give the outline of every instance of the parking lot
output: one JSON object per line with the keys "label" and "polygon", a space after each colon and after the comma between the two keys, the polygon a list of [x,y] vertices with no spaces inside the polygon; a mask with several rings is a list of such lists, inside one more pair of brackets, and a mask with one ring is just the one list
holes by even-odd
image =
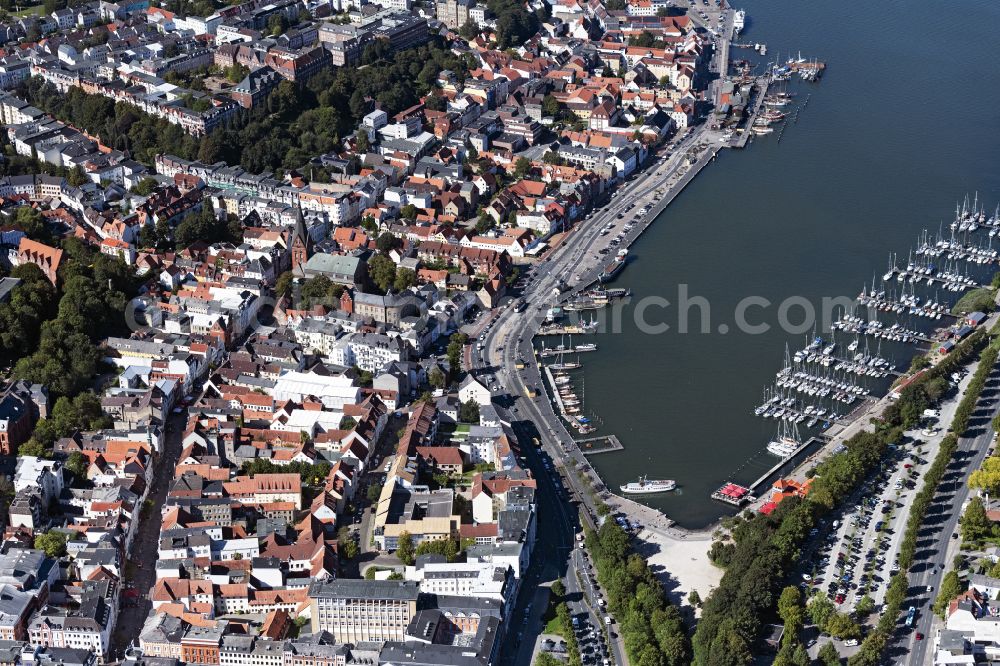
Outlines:
{"label": "parking lot", "polygon": [[825,541],[826,547],[809,584],[826,592],[842,612],[853,612],[859,600],[866,594],[877,603],[881,603],[891,574],[897,571],[898,547],[906,522],[906,509],[930,457],[927,446],[917,440],[895,448],[879,473],[864,484],[860,496],[834,521],[833,530]]}
{"label": "parking lot", "polygon": [[[889,450],[879,470],[862,484],[856,493],[844,501],[840,510],[820,523],[810,536],[821,539],[808,565],[800,571],[800,585],[808,595],[825,594],[834,602],[840,612],[854,614],[861,599],[867,595],[873,602],[871,619],[876,620],[880,614],[891,576],[899,570],[898,557],[912,501],[919,489],[945,435],[943,424],[950,423],[958,404],[956,392],[952,392],[939,411],[927,410],[918,428],[905,433],[903,440]],[[953,376],[952,385],[966,386],[971,377],[963,373]],[[838,641],[838,648],[845,657],[857,643],[852,640],[842,644]],[[932,596],[934,591],[927,589],[923,594]]]}

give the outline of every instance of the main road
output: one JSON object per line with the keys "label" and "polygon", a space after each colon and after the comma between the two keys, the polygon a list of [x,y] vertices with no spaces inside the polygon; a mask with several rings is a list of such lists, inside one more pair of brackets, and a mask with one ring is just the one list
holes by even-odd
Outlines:
{"label": "main road", "polygon": [[[907,608],[910,604],[917,609],[917,618],[913,631],[899,631],[889,649],[889,656],[898,664],[929,665],[933,663],[933,630],[937,624],[931,608],[947,568],[951,567],[950,558],[960,540],[950,538],[956,533],[962,509],[970,494],[967,482],[969,474],[981,466],[994,440],[991,421],[1000,411],[1000,373],[995,366],[991,371],[967,430],[959,440],[956,450],[924,519],[918,538],[914,564],[910,570]],[[972,365],[969,372],[974,372],[977,366]]]}
{"label": "main road", "polygon": [[[637,238],[665,204],[715,155],[718,134],[706,128],[698,128],[665,147],[647,171],[621,187],[605,206],[580,223],[525,279],[521,295],[528,307],[520,314],[510,307],[500,310],[480,337],[472,340],[471,356],[474,374],[496,376],[489,386],[501,385],[500,395],[496,396],[501,419],[512,423],[528,463],[539,480],[539,531],[542,535],[522,587],[534,590],[540,581],[548,581],[565,574],[569,588],[580,596],[594,626],[603,626],[603,615],[598,605],[598,593],[585,569],[584,557],[574,552],[574,532],[579,530],[577,512],[556,486],[556,478],[545,470],[538,451],[526,443],[538,436],[544,453],[555,463],[553,474],[564,468],[566,487],[585,509],[583,516],[593,528],[597,514],[588,491],[582,488],[573,469],[587,462],[541,390],[542,382],[531,341],[551,303],[593,283],[607,260],[596,251],[609,244],[611,234],[601,235],[601,230],[609,224],[625,226],[624,213],[651,204],[652,212],[623,239],[626,246]],[[535,634],[540,627],[547,594],[520,595],[506,639],[504,663],[530,663]],[[622,638],[612,631],[611,654],[616,664],[627,664]],[[693,164],[689,159],[689,152],[698,146],[700,156]],[[557,285],[569,284],[571,291],[557,295]],[[587,583],[577,591],[576,573]],[[529,388],[537,395],[528,399]]]}

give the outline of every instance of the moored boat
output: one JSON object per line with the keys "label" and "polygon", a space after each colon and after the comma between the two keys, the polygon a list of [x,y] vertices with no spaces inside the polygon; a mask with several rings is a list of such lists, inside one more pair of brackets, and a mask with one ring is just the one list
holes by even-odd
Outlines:
{"label": "moored boat", "polygon": [[673,480],[649,480],[646,476],[642,476],[636,481],[621,485],[620,488],[621,492],[627,494],[647,494],[667,492],[674,490],[677,483]]}

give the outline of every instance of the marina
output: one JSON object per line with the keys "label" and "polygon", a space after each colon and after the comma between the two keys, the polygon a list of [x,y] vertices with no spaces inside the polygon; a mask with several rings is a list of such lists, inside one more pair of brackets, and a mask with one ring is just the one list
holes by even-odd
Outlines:
{"label": "marina", "polygon": [[[929,137],[912,118],[876,111],[871,123],[843,117],[831,100],[850,98],[912,100],[914,76],[887,76],[870,65],[887,25],[898,25],[899,15],[875,6],[861,6],[849,22],[856,34],[849,39],[832,35],[814,6],[776,7],[760,4],[748,7],[755,20],[752,37],[737,40],[767,43],[770,55],[778,50],[783,32],[802,32],[801,42],[837,66],[824,70],[822,86],[810,89],[796,74],[783,83],[795,97],[786,107],[759,106],[787,114],[780,124],[796,123],[781,141],[760,141],[751,152],[723,151],[704,176],[687,183],[680,198],[672,186],[670,213],[653,222],[663,201],[640,223],[642,256],[656,256],[656,261],[635,261],[614,283],[631,288],[633,304],[652,294],[677,302],[666,286],[683,283],[711,303],[712,328],[748,294],[762,294],[775,304],[791,293],[816,303],[828,296],[855,297],[876,268],[876,288],[897,303],[912,292],[921,298],[918,308],[934,302],[951,307],[962,293],[941,288],[949,281],[884,280],[886,251],[901,249],[899,269],[906,269],[908,249],[923,226],[943,224],[943,239],[950,242],[955,197],[989,190],[990,210],[995,206],[996,186],[985,176],[998,141],[975,130],[984,111],[1000,100],[998,90],[960,110],[961,119]],[[733,504],[704,501],[727,479],[744,489],[777,461],[761,453],[780,423],[753,415],[765,382],[783,368],[785,343],[795,339],[808,375],[831,378],[870,390],[851,405],[823,397],[823,408],[844,414],[864,409],[908,366],[912,354],[939,342],[934,330],[957,321],[942,311],[940,319],[908,311],[847,312],[916,332],[930,342],[912,343],[827,329],[824,346],[804,352],[799,332],[790,336],[775,324],[774,308],[761,316],[772,328],[763,335],[679,335],[675,326],[665,335],[650,335],[634,326],[627,316],[621,333],[595,333],[601,354],[586,355],[587,401],[601,408],[605,429],[618,434],[627,447],[628,456],[595,456],[594,466],[612,489],[641,475],[676,478],[686,491],[640,499],[689,527],[700,527],[731,511]],[[966,273],[977,286],[990,283],[991,264],[954,256],[922,257],[914,244],[913,264],[935,263],[935,273]],[[990,246],[992,226],[963,231],[954,229],[957,253]],[[956,38],[966,30],[966,12],[945,22],[943,32]],[[900,167],[886,183],[884,162],[857,159],[857,154],[872,152]],[[738,470],[718,470],[718,457],[743,461],[752,450],[756,458]],[[907,18],[906,31],[932,18],[934,13],[921,8]],[[902,50],[912,67],[924,61],[915,39]],[[717,394],[721,376],[728,376],[726,394],[717,404],[705,397]],[[964,81],[984,75],[981,66],[957,75]],[[707,221],[733,221],[723,233]],[[796,390],[799,401],[817,403],[818,398]],[[926,168],[940,158],[949,168]],[[829,428],[836,433],[849,413]],[[691,166],[692,170],[707,165],[712,156]],[[827,355],[822,350],[836,340],[836,348]],[[931,246],[941,239],[928,234]],[[796,114],[808,102],[808,113]]]}
{"label": "marina", "polygon": [[[563,371],[553,372],[554,365],[543,366],[544,374],[552,390],[550,394],[555,405],[558,413],[567,423],[571,427],[575,429],[582,435],[593,433],[596,429],[590,418],[583,413],[583,402],[582,393],[578,395],[572,385],[572,379]],[[616,437],[614,443],[618,448],[609,448],[608,450],[618,450],[622,448]]]}

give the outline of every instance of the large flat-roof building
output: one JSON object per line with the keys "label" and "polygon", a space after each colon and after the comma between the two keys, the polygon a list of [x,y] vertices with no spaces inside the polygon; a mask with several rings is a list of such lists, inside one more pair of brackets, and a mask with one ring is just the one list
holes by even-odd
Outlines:
{"label": "large flat-roof building", "polygon": [[313,633],[328,631],[338,643],[380,642],[404,640],[406,629],[417,611],[418,584],[411,581],[388,581],[349,579],[317,581],[310,586],[309,593]]}

